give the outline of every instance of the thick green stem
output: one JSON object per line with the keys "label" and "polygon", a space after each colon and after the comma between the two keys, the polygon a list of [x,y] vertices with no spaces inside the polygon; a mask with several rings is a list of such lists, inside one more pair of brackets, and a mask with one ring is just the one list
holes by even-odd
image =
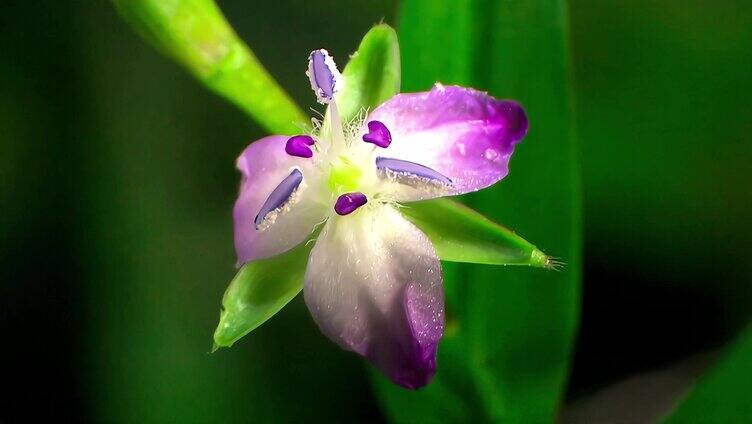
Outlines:
{"label": "thick green stem", "polygon": [[133,27],[152,45],[184,66],[208,88],[236,105],[272,133],[291,134],[299,131],[299,125],[307,123],[308,118],[269,74],[250,49],[237,36],[213,0],[112,0],[116,7],[127,22]]}

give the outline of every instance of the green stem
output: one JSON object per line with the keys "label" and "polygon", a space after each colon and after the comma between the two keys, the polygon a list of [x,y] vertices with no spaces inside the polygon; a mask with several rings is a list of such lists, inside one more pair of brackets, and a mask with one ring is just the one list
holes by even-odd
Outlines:
{"label": "green stem", "polygon": [[126,21],[145,39],[159,50],[184,66],[202,83],[217,94],[232,102],[272,133],[289,134],[299,132],[300,125],[306,123],[308,118],[266,70],[253,53],[237,36],[213,0],[112,0],[115,6]]}

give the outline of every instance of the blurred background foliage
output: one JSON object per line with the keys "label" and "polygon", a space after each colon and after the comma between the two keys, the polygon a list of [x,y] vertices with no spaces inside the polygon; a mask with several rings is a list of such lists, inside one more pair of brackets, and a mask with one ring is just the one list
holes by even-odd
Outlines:
{"label": "blurred background foliage", "polygon": [[[120,20],[110,3],[67,0],[9,1],[2,4],[0,46],[0,270],[0,324],[6,343],[0,355],[6,388],[0,406],[0,421],[52,418],[69,421],[182,422],[384,421],[363,362],[320,336],[300,298],[229,351],[209,354],[221,296],[234,271],[230,210],[239,183],[233,160],[247,143],[265,134],[258,125],[196,83],[192,77],[145,44]],[[581,151],[584,209],[584,276],[581,323],[567,388],[564,421],[586,416],[592,400],[618,382],[690,362],[697,365],[680,368],[689,383],[750,320],[752,268],[751,124],[752,100],[752,8],[747,2],[730,0],[712,5],[674,1],[570,0],[568,9],[573,63],[576,122]],[[237,0],[221,0],[220,6],[239,34],[300,105],[315,106],[303,73],[308,51],[324,45],[338,58],[347,57],[373,22],[399,23],[399,3],[392,1],[367,2],[280,0],[262,3]],[[748,368],[721,366],[703,381],[674,422],[691,422],[725,392],[712,387],[731,387],[741,402],[749,399]],[[742,340],[727,356],[743,365],[752,362],[749,343]],[[477,52],[463,58],[483,67],[486,60],[503,63],[504,52]],[[517,230],[525,213],[494,217]],[[457,61],[436,56],[436,64],[462,68]],[[506,269],[494,269],[503,285]]]}
{"label": "blurred background foliage", "polygon": [[515,423],[550,422],[555,418],[564,388],[578,321],[581,261],[581,198],[579,154],[573,134],[572,92],[570,78],[565,1],[513,1],[465,0],[459,1],[412,0],[401,4],[398,22],[403,60],[403,91],[427,91],[436,81],[479,88],[498,98],[516,98],[534,119],[522,146],[516,149],[509,176],[493,187],[461,197],[464,202],[513,229],[545,251],[567,263],[557,272],[516,267],[503,268],[480,265],[443,263],[448,323],[438,358],[442,371],[425,391],[405,392],[379,378],[378,392],[390,419],[399,422],[496,422]]}

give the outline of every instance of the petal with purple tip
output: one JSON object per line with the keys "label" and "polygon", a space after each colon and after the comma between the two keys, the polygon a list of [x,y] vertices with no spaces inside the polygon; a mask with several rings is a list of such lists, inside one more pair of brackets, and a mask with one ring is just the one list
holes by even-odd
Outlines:
{"label": "petal with purple tip", "polygon": [[269,136],[253,143],[246,148],[237,160],[237,166],[242,175],[240,191],[233,210],[235,246],[239,265],[251,260],[269,257],[287,251],[303,241],[317,223],[321,222],[328,212],[326,207],[315,201],[316,194],[320,183],[318,173],[310,160],[288,155],[285,151],[288,136]]}
{"label": "petal with purple tip", "polygon": [[397,95],[374,110],[368,119],[380,121],[389,128],[393,141],[386,151],[390,158],[399,159],[422,165],[439,173],[452,181],[452,190],[442,192],[429,187],[424,190],[416,186],[408,188],[398,193],[399,200],[419,200],[449,194],[458,194],[475,191],[486,187],[505,177],[508,172],[508,163],[516,145],[525,136],[528,126],[527,118],[524,111],[518,103],[508,100],[498,100],[480,91],[456,86],[442,86],[437,84],[431,91]]}
{"label": "petal with purple tip", "polygon": [[328,221],[310,255],[305,277],[304,295],[307,306],[322,332],[342,347],[365,356],[394,382],[408,388],[418,388],[427,384],[435,373],[437,347],[444,329],[444,302],[440,264],[433,247],[427,237],[418,229],[402,217],[393,207],[384,205],[347,217],[336,217]]}

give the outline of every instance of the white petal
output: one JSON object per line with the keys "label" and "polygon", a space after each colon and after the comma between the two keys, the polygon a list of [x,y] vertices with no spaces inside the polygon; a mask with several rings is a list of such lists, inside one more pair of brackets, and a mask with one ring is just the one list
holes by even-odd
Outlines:
{"label": "white petal", "polygon": [[392,206],[376,205],[363,207],[349,216],[331,218],[321,233],[310,256],[305,278],[305,300],[314,319],[325,334],[342,347],[365,356],[394,381],[404,386],[414,388],[426,384],[435,371],[436,348],[443,331],[443,294],[440,264],[433,247],[427,237],[418,229],[402,217]]}

